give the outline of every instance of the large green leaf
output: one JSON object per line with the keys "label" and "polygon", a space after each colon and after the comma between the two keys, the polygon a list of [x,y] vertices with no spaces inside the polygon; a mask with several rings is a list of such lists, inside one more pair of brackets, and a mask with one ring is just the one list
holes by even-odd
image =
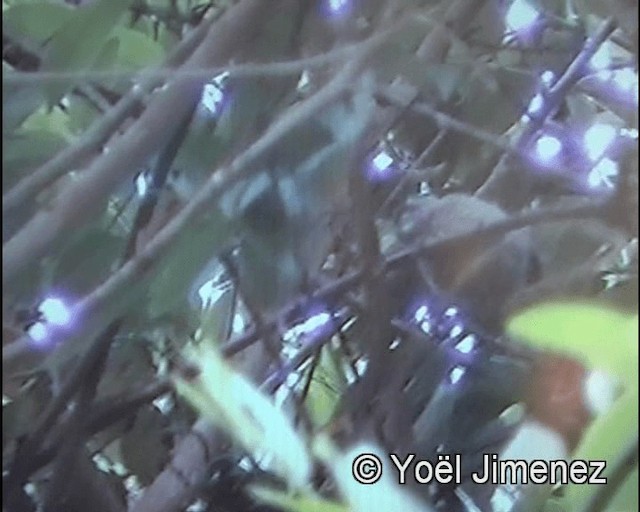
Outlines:
{"label": "large green leaf", "polygon": [[638,362],[637,327],[634,334],[634,325],[637,325],[637,317],[631,318],[627,315],[594,303],[583,303],[555,302],[540,305],[517,314],[508,322],[508,332],[516,338],[538,348],[568,354],[581,361],[588,367],[603,370],[629,384],[637,382]]}
{"label": "large green leaf", "polygon": [[314,425],[318,427],[323,427],[332,417],[340,399],[347,386],[346,378],[337,361],[335,355],[331,353],[333,349],[329,344],[322,348],[320,359],[315,369],[305,402],[309,415]]}
{"label": "large green leaf", "polygon": [[73,17],[74,10],[68,6],[61,3],[43,2],[32,2],[18,4],[10,7],[3,12],[3,29],[9,37],[32,41],[34,45],[42,45],[64,24]]}
{"label": "large green leaf", "polygon": [[122,17],[131,0],[99,0],[91,4],[77,9],[72,17],[62,24],[53,34],[45,50],[41,66],[43,71],[78,73],[78,76],[50,83],[47,88],[47,96],[50,105],[54,105],[66,92],[72,85],[81,79],[81,72],[92,66],[116,25]]}
{"label": "large green leaf", "polygon": [[[624,386],[623,392],[608,411],[596,418],[587,429],[573,455],[574,459],[587,460],[603,460],[607,462],[605,476],[610,476],[617,462],[629,444],[638,437],[638,315],[630,316],[594,303],[548,303],[524,311],[510,320],[508,330],[511,335],[538,348],[567,354],[582,362],[589,368],[604,371],[616,377]],[[579,511],[586,510],[587,505],[599,490],[599,486],[579,485],[569,485],[566,495],[566,510]],[[637,510],[637,491],[635,502],[629,510]]]}
{"label": "large green leaf", "polygon": [[113,37],[118,39],[119,43],[116,65],[118,69],[137,69],[159,65],[163,61],[165,52],[163,47],[157,42],[150,37],[139,31],[121,26],[117,26],[113,32]]}
{"label": "large green leaf", "polygon": [[353,465],[356,458],[363,454],[375,455],[384,465],[391,464],[388,458],[377,446],[365,443],[357,444],[351,447],[344,452],[339,452],[327,437],[321,435],[316,440],[314,447],[315,453],[327,466],[331,472],[341,494],[349,504],[353,512],[387,512],[391,511],[414,512],[429,512],[433,509],[426,503],[421,501],[404,487],[398,483],[397,478],[392,471],[383,471],[379,480],[374,483],[365,485],[358,482],[353,476]]}

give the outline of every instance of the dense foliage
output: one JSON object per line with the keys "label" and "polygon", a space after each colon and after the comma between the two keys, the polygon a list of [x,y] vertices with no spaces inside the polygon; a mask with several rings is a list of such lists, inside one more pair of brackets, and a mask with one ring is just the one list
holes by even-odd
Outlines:
{"label": "dense foliage", "polygon": [[[328,511],[637,511],[638,375],[638,53],[637,2],[630,0],[210,0],[3,0],[3,512],[24,511]],[[475,484],[471,478],[488,453],[521,460],[605,460],[608,485]],[[461,455],[460,482],[398,482],[389,453],[437,462],[445,455]],[[379,455],[386,471],[373,486],[355,482],[351,462],[364,452]]]}

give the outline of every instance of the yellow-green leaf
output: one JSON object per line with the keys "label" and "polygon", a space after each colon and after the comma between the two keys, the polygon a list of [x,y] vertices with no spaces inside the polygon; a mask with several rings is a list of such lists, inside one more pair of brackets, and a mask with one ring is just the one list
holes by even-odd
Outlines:
{"label": "yellow-green leaf", "polygon": [[[420,500],[399,483],[393,471],[389,471],[390,462],[388,457],[377,446],[366,443],[355,444],[341,453],[326,436],[322,435],[316,438],[314,445],[314,452],[329,468],[342,495],[349,504],[352,512],[387,512],[391,511],[414,512],[429,512],[433,510],[427,503]],[[380,479],[373,483],[367,484],[359,483],[353,476],[353,468],[354,460],[362,454],[374,454],[382,464],[383,469]]]}
{"label": "yellow-green leaf", "polygon": [[637,316],[633,317],[598,304],[585,302],[581,303],[555,302],[540,305],[526,310],[516,315],[508,322],[507,331],[514,339],[523,341],[536,348],[568,354],[592,369],[596,368],[607,372],[625,382],[636,382],[638,369]]}
{"label": "yellow-green leaf", "polygon": [[256,498],[266,504],[274,506],[289,512],[349,512],[349,508],[339,503],[311,496],[301,495],[292,495],[283,491],[256,486],[253,486],[249,489]]}
{"label": "yellow-green leaf", "polygon": [[[541,349],[565,353],[579,360],[589,368],[604,371],[618,378],[624,386],[624,391],[607,412],[595,418],[586,431],[572,457],[581,460],[604,460],[607,464],[604,476],[609,476],[626,448],[638,435],[638,315],[628,315],[594,303],[562,303],[546,303],[517,314],[508,324],[508,331],[514,338]],[[565,510],[578,511],[584,510],[601,487],[590,485],[569,485],[563,503]],[[619,499],[634,499],[633,493],[626,492]],[[637,510],[637,490],[636,486],[635,502],[629,510]]]}

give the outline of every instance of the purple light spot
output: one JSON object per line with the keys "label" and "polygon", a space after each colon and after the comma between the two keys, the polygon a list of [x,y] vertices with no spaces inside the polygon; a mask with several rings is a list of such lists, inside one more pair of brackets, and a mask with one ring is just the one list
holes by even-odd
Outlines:
{"label": "purple light spot", "polygon": [[537,140],[535,146],[535,152],[539,161],[544,164],[549,164],[559,155],[562,149],[562,144],[558,138],[548,135],[544,135]]}
{"label": "purple light spot", "polygon": [[545,87],[550,88],[553,84],[554,83],[556,78],[555,73],[549,70],[547,70],[542,73],[541,77],[542,83],[543,83]]}
{"label": "purple light spot", "polygon": [[348,10],[350,4],[349,0],[326,0],[326,4],[329,12],[335,15],[340,14],[345,14]]}
{"label": "purple light spot", "polygon": [[383,149],[372,158],[367,166],[367,175],[370,180],[376,182],[385,181],[392,177],[397,168],[394,164],[394,159],[386,152]]}
{"label": "purple light spot", "polygon": [[39,305],[38,310],[43,316],[46,322],[58,326],[65,326],[71,321],[71,314],[67,306],[61,299],[52,297],[46,299]]}

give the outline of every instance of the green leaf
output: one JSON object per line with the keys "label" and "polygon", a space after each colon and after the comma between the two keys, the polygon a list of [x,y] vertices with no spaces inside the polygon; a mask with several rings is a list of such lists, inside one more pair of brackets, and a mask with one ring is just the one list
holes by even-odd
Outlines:
{"label": "green leaf", "polygon": [[75,294],[87,293],[107,276],[123,251],[124,239],[111,233],[100,227],[92,227],[80,233],[56,255],[56,259],[51,270],[51,276],[54,287],[60,287]]}
{"label": "green leaf", "polygon": [[[42,61],[42,70],[52,72],[80,72],[92,66],[116,25],[122,17],[131,0],[98,0],[92,4],[76,9],[73,16],[59,27],[53,35],[46,48]],[[72,78],[49,84],[47,88],[47,95],[50,106],[54,105],[66,93],[69,88],[81,78],[80,73],[76,79]]]}
{"label": "green leaf", "polygon": [[[638,315],[630,316],[594,303],[548,303],[523,311],[509,321],[508,332],[513,336],[538,348],[567,354],[584,363],[588,368],[602,370],[616,376],[624,386],[624,391],[607,412],[595,418],[586,431],[573,455],[574,459],[607,461],[605,476],[609,476],[619,458],[630,442],[638,437]],[[578,511],[584,510],[594,494],[599,490],[599,486],[569,485],[566,494],[567,510]],[[636,503],[632,509],[637,509],[637,490]]]}
{"label": "green leaf", "polygon": [[349,512],[349,508],[337,502],[323,499],[317,497],[301,496],[295,496],[279,490],[256,486],[252,486],[249,491],[260,501],[266,504],[274,506],[289,512]]}
{"label": "green leaf", "polygon": [[[45,99],[43,88],[40,84],[11,84],[7,83],[3,80],[2,92],[3,92],[2,102],[3,106],[2,113],[2,123],[3,135],[15,130],[32,114],[35,112]],[[5,77],[9,78],[18,74],[7,64],[3,61],[3,72]]]}
{"label": "green leaf", "polygon": [[3,29],[9,37],[20,39],[28,38],[37,46],[42,45],[74,15],[74,10],[68,6],[61,3],[43,2],[31,2],[14,5],[3,12]]}
{"label": "green leaf", "polygon": [[67,114],[57,107],[50,109],[42,107],[27,118],[22,124],[21,131],[46,131],[60,135],[67,141],[73,140],[74,136],[69,127],[69,119]]}
{"label": "green leaf", "polygon": [[595,368],[605,371],[627,383],[636,382],[638,371],[638,356],[637,333],[637,316],[633,318],[612,309],[588,302],[552,302],[533,307],[515,315],[508,323],[507,331],[517,340],[523,341],[537,348],[565,353],[581,361],[589,368]]}
{"label": "green leaf", "polygon": [[365,443],[357,444],[341,453],[326,436],[322,435],[315,439],[314,452],[329,468],[342,495],[350,505],[353,512],[386,512],[390,511],[415,512],[429,512],[433,509],[425,502],[421,501],[398,482],[393,476],[393,472],[383,471],[381,477],[377,482],[365,485],[358,482],[353,476],[353,464],[355,459],[362,454],[374,454],[385,466],[389,459],[377,446]]}
{"label": "green leaf", "polygon": [[312,380],[305,403],[311,419],[314,425],[318,427],[323,427],[332,417],[340,399],[347,386],[346,379],[335,358],[331,346],[325,345],[322,350],[318,364],[315,369]]}
{"label": "green leaf", "polygon": [[[574,460],[605,460],[607,464],[603,475],[609,479],[623,451],[633,439],[638,437],[638,392],[637,388],[628,390],[616,401],[611,409],[604,415],[595,419],[586,432],[573,456]],[[583,511],[593,495],[599,491],[599,486],[579,485],[569,485],[566,493],[567,509],[578,512]],[[638,510],[637,485],[636,484],[635,504],[632,508],[611,509],[614,510]]]}
{"label": "green leaf", "polygon": [[122,26],[117,26],[113,32],[113,36],[119,41],[118,53],[116,62],[117,68],[132,69],[139,69],[145,67],[156,66],[163,62],[165,52],[162,46],[150,37],[137,30],[130,29]]}
{"label": "green leaf", "polygon": [[630,472],[618,491],[614,496],[606,510],[606,512],[628,511],[637,510],[639,501],[638,494],[638,469],[637,467],[632,471]]}

